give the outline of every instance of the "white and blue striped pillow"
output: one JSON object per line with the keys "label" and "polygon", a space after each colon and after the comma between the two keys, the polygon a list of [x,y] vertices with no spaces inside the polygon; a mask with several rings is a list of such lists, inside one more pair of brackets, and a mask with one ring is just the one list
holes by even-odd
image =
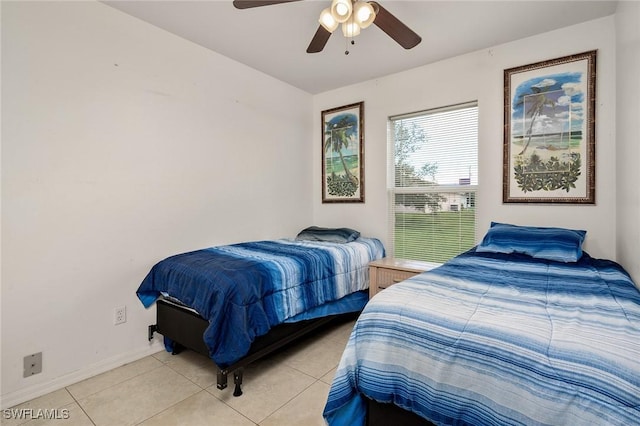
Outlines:
{"label": "white and blue striped pillow", "polygon": [[514,253],[523,253],[535,258],[564,262],[577,262],[582,256],[582,244],[586,235],[586,231],[551,227],[536,227],[522,226],[492,222],[490,227],[480,244],[476,247],[476,252],[489,252],[509,254]]}

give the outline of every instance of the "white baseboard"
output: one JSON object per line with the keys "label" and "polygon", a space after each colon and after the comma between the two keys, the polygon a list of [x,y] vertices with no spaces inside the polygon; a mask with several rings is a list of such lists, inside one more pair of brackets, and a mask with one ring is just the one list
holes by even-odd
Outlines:
{"label": "white baseboard", "polygon": [[0,405],[0,409],[6,409],[28,401],[97,375],[164,350],[162,339],[154,339],[153,343],[145,349],[118,355],[91,365],[81,369],[46,382],[26,387],[10,393],[1,396]]}

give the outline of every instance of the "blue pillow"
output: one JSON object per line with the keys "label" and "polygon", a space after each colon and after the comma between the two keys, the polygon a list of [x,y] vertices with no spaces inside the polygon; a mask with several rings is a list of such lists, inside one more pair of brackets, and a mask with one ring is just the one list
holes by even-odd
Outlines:
{"label": "blue pillow", "polygon": [[490,228],[477,248],[475,252],[514,253],[522,253],[537,258],[568,263],[578,261],[582,255],[582,245],[586,235],[586,231],[551,227],[529,227],[492,222]]}
{"label": "blue pillow", "polygon": [[323,228],[315,226],[311,226],[302,230],[296,237],[296,240],[319,241],[325,242],[344,243],[355,241],[361,235],[358,231],[348,228]]}

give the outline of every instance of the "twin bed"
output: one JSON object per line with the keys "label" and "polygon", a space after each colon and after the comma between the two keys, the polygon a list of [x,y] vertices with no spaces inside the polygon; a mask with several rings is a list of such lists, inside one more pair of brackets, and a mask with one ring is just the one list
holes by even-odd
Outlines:
{"label": "twin bed", "polygon": [[640,293],[624,270],[614,262],[592,258],[580,249],[585,232],[564,229],[521,227],[494,223],[481,244],[437,268],[396,284],[372,298],[357,320],[341,360],[323,414],[330,425],[404,424],[511,425],[640,425]]}
{"label": "twin bed", "polygon": [[360,312],[368,300],[368,262],[384,257],[384,247],[378,239],[360,237],[359,232],[346,228],[333,229],[310,227],[300,232],[295,239],[258,241],[213,247],[172,256],[156,264],[147,275],[137,290],[137,295],[146,308],[157,302],[157,322],[149,327],[149,340],[156,331],[163,335],[167,349],[176,353],[183,347],[191,349],[210,357],[218,367],[218,389],[227,387],[227,375],[233,374],[236,387],[234,395],[241,395],[242,370],[247,364],[331,321]]}

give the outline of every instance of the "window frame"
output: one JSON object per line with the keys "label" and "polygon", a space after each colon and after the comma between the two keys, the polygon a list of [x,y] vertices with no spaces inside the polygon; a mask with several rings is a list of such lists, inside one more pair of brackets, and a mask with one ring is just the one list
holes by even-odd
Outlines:
{"label": "window frame", "polygon": [[[387,126],[387,145],[388,151],[387,155],[388,165],[387,169],[388,217],[388,252],[390,256],[396,257],[396,208],[396,194],[456,194],[462,197],[468,197],[469,192],[473,194],[473,240],[475,245],[476,241],[477,221],[477,195],[480,187],[479,170],[477,174],[476,184],[437,184],[426,186],[396,187],[396,171],[395,132],[394,123],[399,120],[409,119],[434,114],[471,108],[475,108],[477,116],[475,124],[476,128],[476,149],[479,149],[479,105],[477,100],[463,103],[441,107],[432,108],[405,114],[400,114],[388,117]],[[479,169],[479,152],[476,151],[476,170]],[[454,213],[462,214],[462,208]],[[430,258],[425,260],[433,262]]]}

